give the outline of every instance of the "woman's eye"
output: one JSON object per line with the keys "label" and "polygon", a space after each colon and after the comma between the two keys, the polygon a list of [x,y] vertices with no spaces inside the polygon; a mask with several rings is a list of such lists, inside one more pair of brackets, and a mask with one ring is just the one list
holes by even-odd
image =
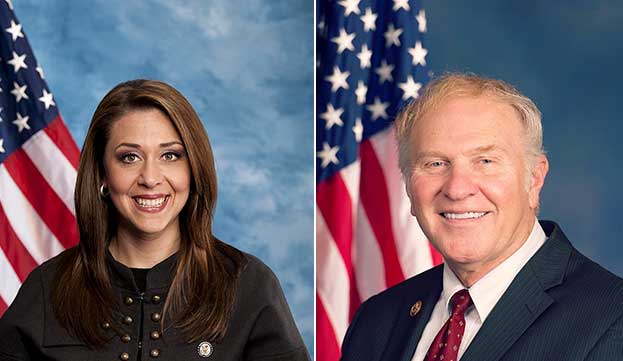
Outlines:
{"label": "woman's eye", "polygon": [[137,155],[132,153],[128,153],[121,156],[121,160],[125,163],[132,163],[138,160],[138,156]]}
{"label": "woman's eye", "polygon": [[176,153],[170,152],[163,154],[163,159],[167,161],[173,161],[179,159],[179,155]]}

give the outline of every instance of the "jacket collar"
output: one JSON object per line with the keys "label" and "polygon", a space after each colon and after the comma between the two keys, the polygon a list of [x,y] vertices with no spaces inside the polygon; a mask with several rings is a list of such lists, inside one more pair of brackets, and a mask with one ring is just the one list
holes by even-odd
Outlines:
{"label": "jacket collar", "polygon": [[403,293],[404,297],[403,302],[404,306],[397,308],[398,314],[396,318],[396,324],[392,331],[392,335],[383,355],[382,360],[393,361],[397,360],[404,361],[410,361],[421,336],[426,325],[431,316],[433,310],[442,290],[442,280],[443,266],[439,265],[409,280],[407,284],[399,285],[399,287],[405,286],[408,290]]}
{"label": "jacket collar", "polygon": [[540,221],[542,227],[549,238],[518,274],[502,297],[496,305],[462,357],[461,361],[491,361],[498,360],[542,313],[554,303],[553,298],[546,292],[552,287],[560,285],[563,281],[573,248],[568,240],[556,223],[547,221]]}
{"label": "jacket collar", "polygon": [[[147,274],[146,289],[167,288],[172,281],[177,263],[178,257],[178,253],[175,253],[159,263],[150,269]],[[107,250],[106,255],[106,260],[113,285],[128,290],[138,292],[138,288],[135,281],[131,269],[123,264],[114,259],[111,253]]]}
{"label": "jacket collar", "polygon": [[[545,243],[520,271],[496,305],[462,357],[460,361],[497,361],[521,335],[554,301],[547,293],[549,288],[562,284],[573,248],[557,224],[549,221],[539,221],[548,238]],[[442,277],[443,269],[440,265],[410,280],[408,295],[403,301],[403,307],[398,310],[400,312],[383,356],[383,360],[392,360],[410,361],[442,290]],[[421,308],[416,316],[409,317],[409,309],[417,300],[421,302]]]}

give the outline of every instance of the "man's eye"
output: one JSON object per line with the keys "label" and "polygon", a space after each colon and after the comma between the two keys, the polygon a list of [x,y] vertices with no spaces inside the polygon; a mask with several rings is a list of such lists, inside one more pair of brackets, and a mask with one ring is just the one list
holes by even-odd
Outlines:
{"label": "man's eye", "polygon": [[440,161],[434,161],[429,163],[430,167],[431,167],[435,168],[440,167],[444,165],[444,162]]}
{"label": "man's eye", "polygon": [[493,160],[492,159],[484,158],[479,161],[483,164],[488,164],[493,163]]}

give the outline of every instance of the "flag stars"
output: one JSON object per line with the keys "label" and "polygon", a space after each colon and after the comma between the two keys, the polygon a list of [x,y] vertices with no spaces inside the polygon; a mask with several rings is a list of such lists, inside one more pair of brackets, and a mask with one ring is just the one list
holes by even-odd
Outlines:
{"label": "flag stars", "polygon": [[417,23],[418,21],[418,28],[419,32],[424,33],[428,32],[427,31],[427,22],[425,12],[422,8],[422,10],[420,10],[416,17]]}
{"label": "flag stars", "polygon": [[331,148],[327,142],[323,142],[323,150],[317,152],[317,157],[321,158],[321,167],[326,168],[330,164],[339,164],[339,161],[337,157],[337,153],[340,149],[339,146],[332,147]]}
{"label": "flag stars", "polygon": [[18,103],[23,99],[29,99],[28,95],[26,93],[27,85],[20,86],[17,82],[13,82],[14,88],[14,89],[10,91],[15,97],[16,98],[16,102]]}
{"label": "flag stars", "polygon": [[52,93],[48,93],[44,88],[43,90],[43,94],[42,96],[38,98],[38,100],[44,103],[46,111],[48,109],[49,109],[50,106],[54,106],[56,105],[53,99],[53,97]]}
{"label": "flag stars", "polygon": [[326,112],[322,113],[320,116],[320,118],[324,119],[326,123],[325,125],[325,129],[330,130],[334,125],[343,126],[343,121],[341,120],[341,116],[345,110],[342,108],[335,109],[332,104],[328,104]]}
{"label": "flag stars", "polygon": [[412,57],[412,64],[415,66],[419,64],[425,66],[426,62],[425,58],[428,52],[427,49],[423,48],[422,44],[420,41],[416,41],[415,47],[407,49],[409,53]]}
{"label": "flag stars", "polygon": [[372,120],[375,121],[380,118],[388,118],[387,112],[386,111],[389,106],[389,102],[381,102],[379,98],[380,97],[375,97],[374,103],[372,105],[368,105],[367,108],[372,114],[371,115]]}
{"label": "flag stars", "polygon": [[326,26],[324,19],[320,19],[322,20],[319,20],[317,26],[320,31],[323,32],[325,28],[325,24]]}
{"label": "flag stars", "polygon": [[355,93],[357,100],[357,105],[361,105],[365,104],[366,100],[367,91],[368,89],[367,87],[362,80],[359,80],[358,83]]}
{"label": "flag stars", "polygon": [[410,0],[393,0],[393,8],[392,6],[393,11],[397,11],[402,8],[403,9],[409,12],[410,8],[408,1]]}
{"label": "flag stars", "polygon": [[344,7],[344,12],[346,17],[350,15],[351,13],[360,14],[360,11],[359,6],[360,0],[342,0],[338,2],[338,4]]}
{"label": "flag stars", "polygon": [[14,72],[18,72],[21,68],[27,69],[28,67],[25,62],[26,56],[26,54],[20,55],[19,55],[14,51],[12,52],[13,58],[7,62],[12,65],[13,65],[14,68]]}
{"label": "flag stars", "polygon": [[362,122],[360,117],[356,118],[355,124],[352,128],[352,130],[355,136],[357,143],[360,143],[362,139],[363,133],[363,127]]}
{"label": "flag stars", "polygon": [[375,72],[379,75],[380,81],[381,85],[382,84],[387,81],[393,81],[392,70],[393,72],[394,66],[394,65],[387,64],[386,60],[384,59],[383,59],[379,68],[375,69]]}
{"label": "flag stars", "polygon": [[43,70],[39,65],[38,67],[37,65],[36,70],[39,74],[41,79],[45,79],[45,78]]}
{"label": "flag stars", "polygon": [[24,38],[24,36],[22,32],[22,26],[21,24],[17,24],[14,20],[11,20],[11,26],[5,30],[12,35],[12,40],[15,41],[19,38]]}
{"label": "flag stars", "polygon": [[391,22],[388,26],[387,30],[384,34],[384,35],[386,42],[386,47],[389,47],[393,45],[398,46],[400,46],[400,41],[399,37],[403,32],[403,30],[399,28],[398,29],[394,28],[394,26]]}
{"label": "flag stars", "polygon": [[357,54],[357,58],[359,59],[360,64],[360,68],[363,69],[369,68],[371,67],[371,63],[372,51],[368,48],[367,44],[363,44],[361,48],[361,51]]}
{"label": "flag stars", "polygon": [[8,5],[11,11],[12,9],[13,11],[13,7],[12,0],[5,0],[5,1]]}
{"label": "flag stars", "polygon": [[17,119],[12,122],[12,123],[16,125],[18,129],[19,134],[20,133],[25,129],[31,130],[29,124],[28,126],[29,116],[27,116],[23,117],[18,111],[17,115]]}
{"label": "flag stars", "polygon": [[349,71],[341,72],[338,66],[334,66],[334,70],[332,75],[326,77],[325,80],[329,81],[332,85],[331,89],[334,93],[341,88],[345,89],[349,89],[349,84],[347,83],[347,79],[350,75]]}
{"label": "flag stars", "polygon": [[359,18],[364,22],[364,31],[369,32],[367,31],[372,31],[376,29],[376,20],[378,16],[378,15],[373,13],[371,9],[372,8],[366,8],[365,14]]}
{"label": "flag stars", "polygon": [[405,83],[399,83],[398,86],[403,92],[402,100],[407,100],[411,98],[416,99],[419,95],[419,91],[422,86],[422,84],[414,81],[413,76],[409,75]]}
{"label": "flag stars", "polygon": [[345,50],[347,49],[352,51],[354,50],[354,46],[352,43],[355,37],[355,33],[348,34],[345,30],[343,27],[340,31],[339,36],[333,38],[330,40],[338,45],[338,53],[340,54]]}
{"label": "flag stars", "polygon": [[3,146],[4,140],[3,138],[0,138],[0,153],[5,153],[4,144]]}

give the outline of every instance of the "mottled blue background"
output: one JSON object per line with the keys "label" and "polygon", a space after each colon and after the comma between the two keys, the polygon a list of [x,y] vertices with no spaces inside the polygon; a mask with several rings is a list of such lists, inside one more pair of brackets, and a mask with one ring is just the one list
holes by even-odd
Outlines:
{"label": "mottled blue background", "polygon": [[617,219],[622,212],[623,196],[623,143],[621,139],[623,124],[621,117],[623,74],[623,2],[614,0],[516,1],[483,0],[477,1],[449,0],[441,1],[424,1],[428,23],[427,45],[429,52],[427,61],[432,71],[439,73],[447,70],[475,72],[509,81],[534,100],[543,113],[544,141],[550,162],[550,171],[542,193],[540,218],[556,220],[575,246],[591,258],[620,276],[623,275],[623,222]]}
{"label": "mottled blue background", "polygon": [[97,104],[108,90],[121,81],[141,77],[164,80],[179,89],[195,107],[208,131],[215,152],[219,181],[219,199],[215,222],[215,232],[219,238],[259,257],[277,273],[309,350],[313,348],[313,191],[314,187],[313,166],[313,2],[306,0],[216,0],[209,1],[119,0],[15,0],[14,7],[64,119],[79,146],[83,143],[88,124]]}

